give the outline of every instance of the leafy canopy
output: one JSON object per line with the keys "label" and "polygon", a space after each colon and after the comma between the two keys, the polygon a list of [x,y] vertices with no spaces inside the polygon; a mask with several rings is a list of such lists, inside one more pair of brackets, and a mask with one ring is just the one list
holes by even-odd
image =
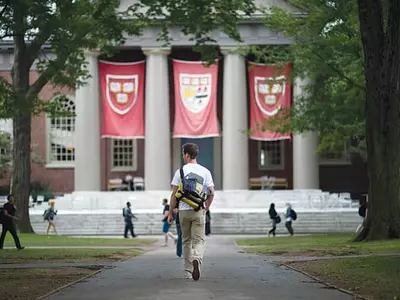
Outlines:
{"label": "leafy canopy", "polygon": [[[178,27],[184,34],[189,35],[198,47],[213,43],[211,35],[216,28],[220,28],[233,39],[240,40],[236,27],[241,15],[251,13],[254,7],[251,0],[210,0],[206,1],[184,0],[169,1],[163,0],[152,0],[132,1],[132,5],[123,9],[119,2],[125,5],[126,1],[109,0],[0,0],[0,33],[3,41],[7,38],[12,40],[14,45],[14,58],[11,80],[0,79],[0,118],[7,118],[23,113],[39,113],[44,112],[55,113],[56,108],[51,106],[51,102],[43,102],[37,97],[46,84],[74,89],[84,84],[88,77],[85,60],[85,51],[100,51],[105,54],[110,54],[124,44],[128,35],[139,35],[145,26],[157,26],[160,30],[159,40],[164,44],[170,43],[170,37],[167,33],[167,28]],[[36,81],[29,83],[25,78],[34,63],[40,75]]]}

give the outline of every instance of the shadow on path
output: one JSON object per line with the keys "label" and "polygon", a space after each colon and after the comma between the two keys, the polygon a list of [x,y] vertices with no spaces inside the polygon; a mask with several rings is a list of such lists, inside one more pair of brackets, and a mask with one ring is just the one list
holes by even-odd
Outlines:
{"label": "shadow on path", "polygon": [[183,278],[183,260],[175,256],[175,250],[172,245],[167,248],[160,248],[136,258],[115,264],[116,268],[107,270],[85,281],[63,290],[46,299],[64,300],[69,299],[101,300],[118,299],[153,300],[203,300],[208,299],[231,300],[301,299],[310,300],[337,300],[352,299],[352,297],[336,290],[328,289],[323,285],[317,283],[304,275],[279,267],[266,261],[265,257],[240,252],[234,241],[234,237],[214,236],[207,238],[207,243],[202,275],[198,282]]}

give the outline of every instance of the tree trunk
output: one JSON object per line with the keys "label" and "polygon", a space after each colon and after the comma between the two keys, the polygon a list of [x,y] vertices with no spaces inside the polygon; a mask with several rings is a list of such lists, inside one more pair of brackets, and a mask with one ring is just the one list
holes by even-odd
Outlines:
{"label": "tree trunk", "polygon": [[380,1],[358,0],[359,6],[360,26],[365,58],[366,92],[366,136],[367,144],[369,185],[368,210],[365,227],[356,238],[357,241],[365,241],[395,238],[400,238],[400,67],[400,4],[398,0],[390,0],[390,6],[386,30],[384,30],[384,21],[386,17],[382,15],[382,9]]}
{"label": "tree trunk", "polygon": [[18,227],[21,232],[28,233],[34,233],[30,223],[29,208],[30,181],[31,173],[31,152],[30,148],[31,144],[31,116],[25,116],[19,117],[15,117],[13,123],[14,136],[13,145],[13,188],[12,186],[13,193],[16,203],[18,216],[20,219],[18,222]]}

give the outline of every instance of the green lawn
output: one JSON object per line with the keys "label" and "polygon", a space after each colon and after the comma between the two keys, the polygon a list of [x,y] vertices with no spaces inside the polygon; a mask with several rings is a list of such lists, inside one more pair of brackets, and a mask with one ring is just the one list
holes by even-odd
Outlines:
{"label": "green lawn", "polygon": [[246,251],[254,253],[275,255],[294,256],[321,256],[334,255],[336,256],[343,255],[377,253],[400,253],[400,240],[394,240],[374,242],[366,242],[356,243],[351,241],[353,234],[329,234],[327,235],[319,235],[297,236],[287,237],[265,238],[256,238],[237,240],[238,245],[245,247]]}
{"label": "green lawn", "polygon": [[[151,238],[147,239],[142,238],[138,239],[106,238],[87,238],[83,237],[81,238],[75,237],[61,236],[51,235],[25,234],[19,234],[21,242],[24,246],[133,246],[131,247],[140,246],[149,246],[155,243],[157,241]],[[5,244],[5,246],[14,246],[14,242],[11,235],[7,233]]]}
{"label": "green lawn", "polygon": [[117,261],[126,258],[134,257],[143,253],[134,249],[25,249],[20,251],[13,249],[5,249],[0,251],[0,263],[4,264],[7,263],[21,263],[44,262],[80,262],[113,261]]}
{"label": "green lawn", "polygon": [[371,297],[376,300],[393,299],[400,299],[400,256],[395,257],[373,257],[351,258],[313,261],[296,263],[292,263],[291,265],[308,273],[318,277],[326,282],[334,285],[354,292],[358,294]]}

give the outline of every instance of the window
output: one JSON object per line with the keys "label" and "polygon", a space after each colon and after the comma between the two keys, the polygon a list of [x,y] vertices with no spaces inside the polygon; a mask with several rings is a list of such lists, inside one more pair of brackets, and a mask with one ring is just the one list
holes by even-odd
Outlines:
{"label": "window", "polygon": [[136,171],[136,154],[137,150],[136,143],[136,139],[112,139],[112,171]]}
{"label": "window", "polygon": [[68,112],[70,115],[66,116],[56,117],[48,119],[48,152],[47,150],[48,157],[47,161],[50,166],[70,167],[74,167],[75,155],[75,104],[72,96],[58,96],[51,101],[56,101],[62,111]]}
{"label": "window", "polygon": [[344,143],[342,147],[339,146],[332,149],[328,149],[323,151],[319,154],[319,158],[320,164],[348,164],[352,162],[350,160],[349,143]]}
{"label": "window", "polygon": [[284,140],[278,141],[263,141],[258,143],[259,145],[258,157],[259,163],[259,169],[263,170],[266,169],[284,169]]}

